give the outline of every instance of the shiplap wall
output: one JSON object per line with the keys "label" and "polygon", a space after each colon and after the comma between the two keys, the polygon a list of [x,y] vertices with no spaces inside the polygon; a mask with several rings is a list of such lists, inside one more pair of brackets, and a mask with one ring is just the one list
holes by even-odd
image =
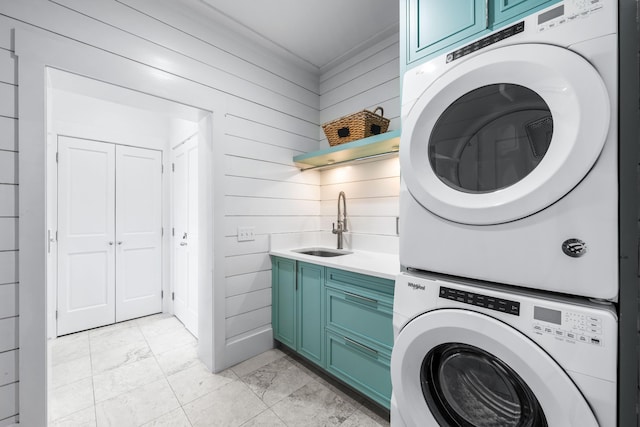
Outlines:
{"label": "shiplap wall", "polygon": [[17,246],[18,189],[17,180],[17,163],[18,147],[17,143],[16,72],[16,64],[11,53],[9,41],[5,39],[0,42],[0,426],[9,425],[17,421],[15,417],[18,411],[17,398],[18,376],[18,307]]}
{"label": "shiplap wall", "polygon": [[[292,165],[292,155],[318,149],[319,100],[317,75],[291,65],[272,55],[253,49],[252,44],[230,33],[222,25],[212,25],[196,12],[191,16],[175,2],[164,0],[99,0],[87,2],[83,0],[8,0],[0,3],[0,153],[0,426],[10,425],[17,420],[17,331],[18,325],[17,300],[19,292],[17,269],[17,167],[16,66],[11,54],[13,48],[12,29],[17,27],[50,32],[187,78],[199,84],[213,96],[225,96],[227,111],[223,113],[226,135],[223,141],[215,141],[217,154],[225,156],[225,217],[226,253],[213,255],[225,257],[226,282],[212,285],[226,288],[226,365],[231,365],[271,347],[270,310],[270,267],[268,255],[268,234],[274,232],[290,232],[319,229],[320,177],[317,172],[302,173]],[[256,240],[249,242],[237,242],[237,226],[255,226]],[[195,7],[204,7],[202,3],[194,2]]]}
{"label": "shiplap wall", "polygon": [[[396,218],[399,214],[399,193],[400,177],[398,157],[321,171],[321,228],[328,231],[336,220],[338,193],[344,190],[347,200],[348,226],[351,233],[344,236],[353,247],[385,252],[398,253],[398,240],[396,232]],[[365,109],[372,111],[378,106],[383,106],[385,117],[390,118],[389,130],[400,129],[399,66],[399,40],[397,34],[356,55],[333,69],[322,73],[320,87],[320,115],[322,123]],[[322,146],[329,147],[326,139],[322,133]]]}

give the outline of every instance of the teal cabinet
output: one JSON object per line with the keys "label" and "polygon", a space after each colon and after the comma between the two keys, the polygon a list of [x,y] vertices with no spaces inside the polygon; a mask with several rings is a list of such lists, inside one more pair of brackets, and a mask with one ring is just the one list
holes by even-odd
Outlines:
{"label": "teal cabinet", "polygon": [[494,27],[498,25],[527,14],[527,12],[531,11],[537,8],[555,3],[555,0],[491,0],[491,13],[492,11],[491,21]]}
{"label": "teal cabinet", "polygon": [[296,348],[296,336],[297,292],[296,261],[289,259],[274,257],[272,259],[272,326],[275,339],[295,350]]}
{"label": "teal cabinet", "polygon": [[436,56],[443,54],[501,28],[536,11],[562,0],[401,0],[400,5],[401,33],[401,69],[410,68]]}
{"label": "teal cabinet", "polygon": [[384,407],[389,408],[392,389],[390,373],[390,353],[379,351],[374,348],[366,346],[344,335],[328,330],[326,334],[327,340],[327,371],[338,378],[364,394]]}
{"label": "teal cabinet", "polygon": [[390,404],[391,390],[390,361],[393,344],[393,301],[394,281],[348,272],[342,270],[327,268],[325,285],[326,301],[326,368],[328,372],[360,391],[378,403],[388,408]]}
{"label": "teal cabinet", "polygon": [[409,45],[408,50],[408,63],[412,62],[428,54],[442,50],[461,40],[479,33],[487,28],[485,5],[485,0],[408,0],[408,7],[407,28]]}
{"label": "teal cabinet", "polygon": [[390,280],[273,256],[272,260],[273,324],[274,338],[381,405],[389,408],[391,393],[390,362],[393,340],[393,302],[394,282]]}
{"label": "teal cabinet", "polygon": [[301,354],[317,364],[322,365],[324,360],[324,326],[323,322],[324,316],[324,301],[323,296],[324,274],[324,267],[306,263],[298,262],[297,275],[298,282],[297,305],[298,309],[297,318],[297,351]]}
{"label": "teal cabinet", "polygon": [[325,268],[316,265],[278,257],[272,257],[272,328],[275,339],[318,365],[323,366],[324,362],[324,305],[323,292]]}

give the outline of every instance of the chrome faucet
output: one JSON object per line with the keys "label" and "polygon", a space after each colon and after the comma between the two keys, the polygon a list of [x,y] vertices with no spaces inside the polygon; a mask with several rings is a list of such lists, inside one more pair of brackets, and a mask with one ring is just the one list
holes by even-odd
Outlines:
{"label": "chrome faucet", "polygon": [[[337,235],[337,249],[343,249],[343,232],[347,232],[347,224],[346,220],[347,216],[346,203],[346,197],[344,191],[340,191],[338,198],[337,224],[337,229],[335,223],[332,224],[332,233]],[[342,212],[340,203],[342,198]]]}

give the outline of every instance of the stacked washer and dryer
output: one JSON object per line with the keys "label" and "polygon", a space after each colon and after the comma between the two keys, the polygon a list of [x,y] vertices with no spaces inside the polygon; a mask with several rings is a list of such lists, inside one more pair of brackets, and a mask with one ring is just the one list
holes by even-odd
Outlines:
{"label": "stacked washer and dryer", "polygon": [[616,425],[618,252],[617,143],[617,2],[606,0],[565,0],[485,37],[407,71],[403,80],[402,107],[400,226],[400,261],[403,269],[396,282],[393,320],[395,339],[391,363],[392,389],[391,426],[454,426],[611,427]]}

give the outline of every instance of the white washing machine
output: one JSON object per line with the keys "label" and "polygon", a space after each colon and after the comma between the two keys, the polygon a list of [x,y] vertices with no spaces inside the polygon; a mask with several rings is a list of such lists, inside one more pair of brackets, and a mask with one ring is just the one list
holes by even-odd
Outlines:
{"label": "white washing machine", "polygon": [[617,2],[601,0],[568,0],[529,16],[513,25],[408,71],[404,76],[402,109],[403,129],[400,148],[402,179],[400,199],[400,262],[405,267],[532,288],[615,301],[618,293],[617,155]]}
{"label": "white washing machine", "polygon": [[616,423],[617,317],[610,303],[599,304],[577,297],[551,298],[523,289],[501,289],[445,276],[402,273],[397,277],[394,301],[394,324],[395,340],[391,361],[393,393],[391,405],[391,426],[396,427],[406,426],[425,427],[448,426],[614,427]]}

